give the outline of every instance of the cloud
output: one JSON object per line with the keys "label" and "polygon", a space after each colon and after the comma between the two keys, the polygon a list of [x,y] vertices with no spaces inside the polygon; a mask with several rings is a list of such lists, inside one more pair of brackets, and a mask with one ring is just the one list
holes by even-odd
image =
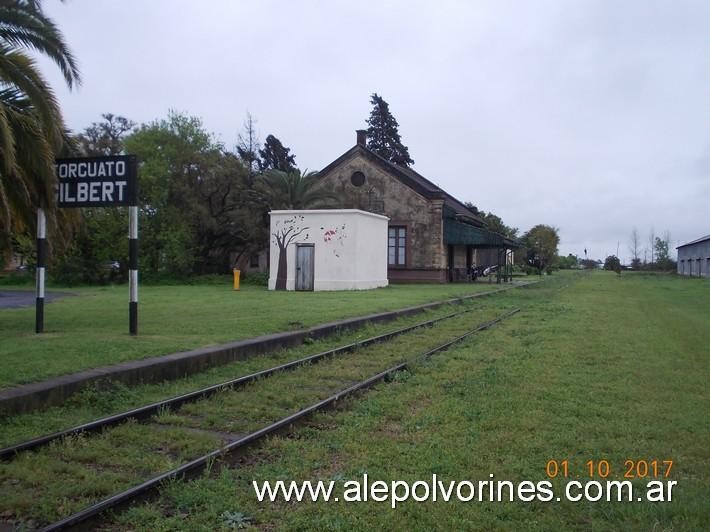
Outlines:
{"label": "cloud", "polygon": [[293,150],[301,167],[322,168],[354,144],[354,130],[362,127],[369,112],[369,94],[379,92],[390,104],[418,170],[456,196],[499,214],[507,223],[525,230],[540,222],[561,228],[561,253],[582,253],[585,246],[602,259],[619,245],[623,259],[632,227],[671,231],[675,244],[709,233],[710,122],[707,24],[710,6],[707,2],[373,2],[225,2],[152,1],[101,2],[77,0],[46,5],[79,58],[85,82],[79,91],[67,92],[55,67],[45,62],[42,67],[56,88],[69,125],[79,131],[105,112],[119,113],[139,122],[164,117],[169,107],[197,115],[229,145],[233,145],[247,109],[256,117],[262,138],[272,132]]}

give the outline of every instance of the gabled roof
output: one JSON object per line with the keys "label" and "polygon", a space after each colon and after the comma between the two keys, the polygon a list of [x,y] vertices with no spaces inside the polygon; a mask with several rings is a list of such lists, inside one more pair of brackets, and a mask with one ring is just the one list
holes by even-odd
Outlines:
{"label": "gabled roof", "polygon": [[478,226],[485,227],[485,222],[461,202],[411,168],[398,165],[391,162],[364,146],[357,144],[334,161],[321,170],[319,174],[326,174],[346,160],[358,153],[366,157],[402,182],[427,199],[444,199],[444,205],[453,211],[458,219]]}
{"label": "gabled roof", "polygon": [[692,245],[706,241],[710,240],[710,235],[706,235],[706,236],[700,238],[682,245],[679,246],[675,249],[680,249],[680,248]]}

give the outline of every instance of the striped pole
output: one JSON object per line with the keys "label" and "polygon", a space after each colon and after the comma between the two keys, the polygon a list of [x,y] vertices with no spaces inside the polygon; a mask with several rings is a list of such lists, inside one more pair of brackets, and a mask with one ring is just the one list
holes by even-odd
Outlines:
{"label": "striped pole", "polygon": [[138,335],[138,232],[138,206],[129,206],[129,329],[131,335]]}
{"label": "striped pole", "polygon": [[36,333],[42,333],[44,328],[44,309],[45,287],[45,272],[47,247],[46,236],[46,218],[44,209],[38,207],[37,214],[37,254],[36,277],[36,320],[35,327]]}

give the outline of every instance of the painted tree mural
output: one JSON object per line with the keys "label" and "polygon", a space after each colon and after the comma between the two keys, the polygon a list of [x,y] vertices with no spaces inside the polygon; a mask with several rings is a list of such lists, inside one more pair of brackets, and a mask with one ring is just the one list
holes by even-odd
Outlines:
{"label": "painted tree mural", "polygon": [[[275,226],[275,231],[272,235],[274,242],[278,245],[279,251],[277,274],[275,286],[275,290],[286,290],[287,270],[287,248],[297,238],[310,228],[308,227],[302,227],[304,216],[299,215],[282,221],[278,221]],[[306,233],[304,238],[307,239],[309,235]]]}

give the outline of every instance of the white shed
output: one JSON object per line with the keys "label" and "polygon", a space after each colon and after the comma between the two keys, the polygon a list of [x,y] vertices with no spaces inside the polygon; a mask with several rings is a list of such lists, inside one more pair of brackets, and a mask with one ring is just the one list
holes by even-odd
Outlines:
{"label": "white shed", "polygon": [[354,209],[323,210],[282,210],[270,212],[270,264],[269,290],[350,290],[369,289],[388,285],[387,272],[387,255],[388,217]]}

